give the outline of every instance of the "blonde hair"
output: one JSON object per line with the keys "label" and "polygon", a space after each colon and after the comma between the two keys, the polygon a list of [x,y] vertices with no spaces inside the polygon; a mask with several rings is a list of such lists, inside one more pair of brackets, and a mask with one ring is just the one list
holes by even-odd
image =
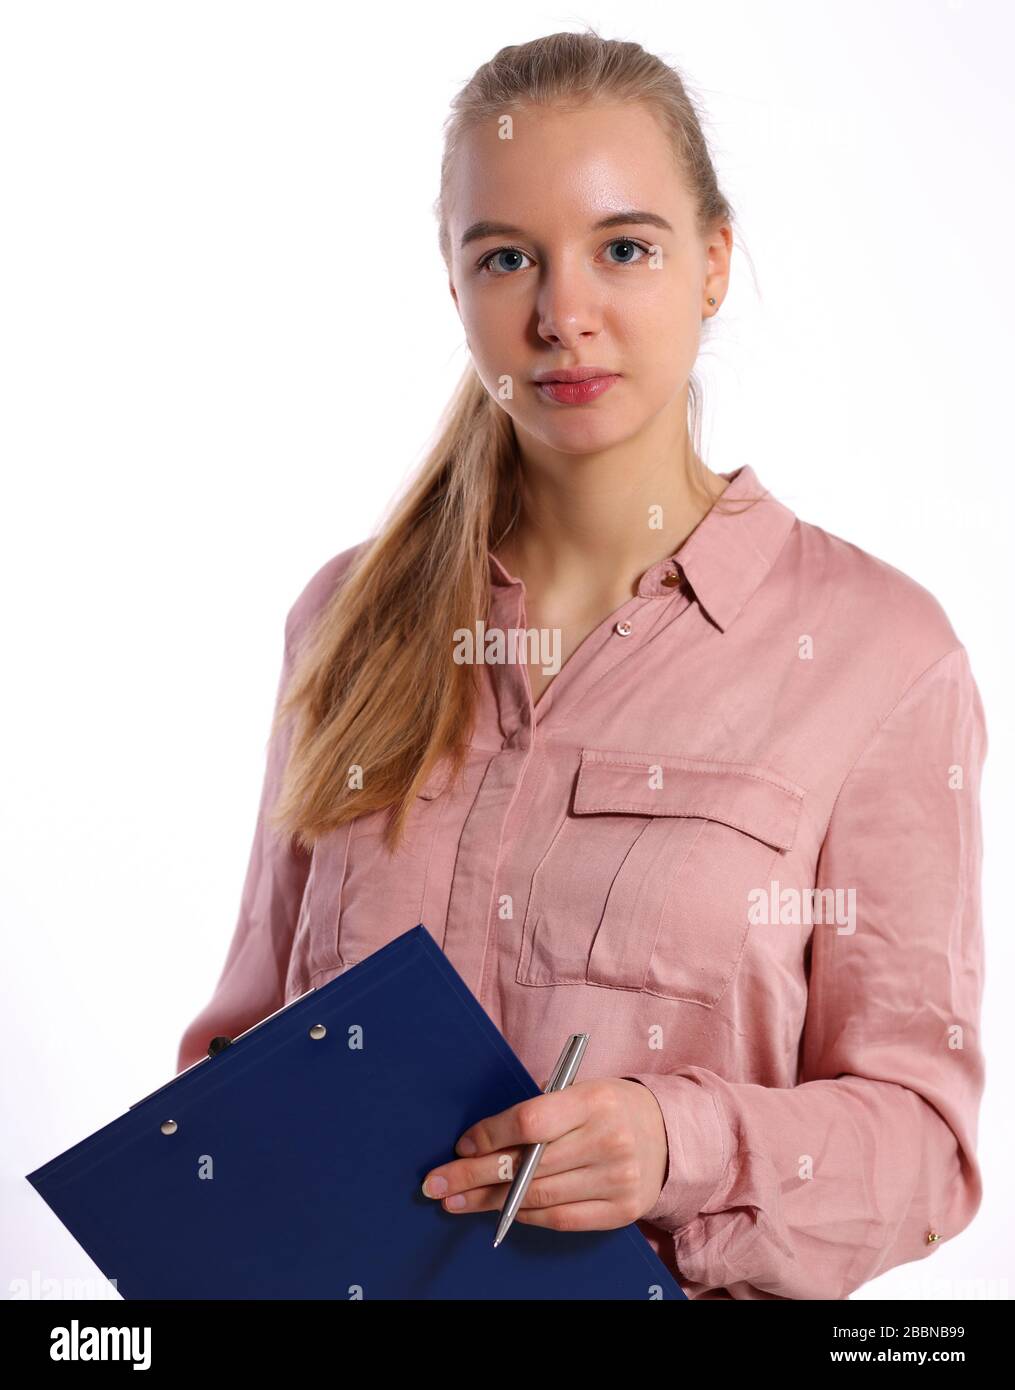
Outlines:
{"label": "blonde hair", "polygon": [[[287,766],[271,822],[308,850],[318,837],[352,819],[387,808],[386,842],[396,849],[414,801],[440,762],[447,759],[449,782],[463,771],[473,730],[479,667],[449,660],[454,632],[489,614],[489,555],[514,527],[520,514],[520,462],[511,418],[491,397],[470,363],[442,416],[435,443],[391,515],[359,550],[304,640],[272,730],[292,719]],[[447,120],[436,214],[442,258],[451,270],[448,200],[452,173],[464,132],[524,106],[576,107],[599,101],[645,103],[659,120],[696,206],[698,231],[704,236],[724,221],[733,222],[733,210],[720,191],[695,104],[677,71],[636,43],[608,40],[589,30],[583,33],[561,32],[502,49],[458,92]],[[693,491],[724,511],[706,484],[700,456],[701,396],[692,372],[688,385],[689,431],[694,444],[687,477]],[[362,788],[347,785],[351,767],[365,770]]]}

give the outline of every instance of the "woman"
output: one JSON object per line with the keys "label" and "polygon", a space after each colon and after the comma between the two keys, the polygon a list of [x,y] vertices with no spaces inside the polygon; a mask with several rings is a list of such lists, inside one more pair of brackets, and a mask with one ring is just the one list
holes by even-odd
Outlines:
{"label": "woman", "polygon": [[199,1060],[215,1034],[235,1035],[422,921],[536,1078],[545,1080],[570,1032],[591,1033],[581,1081],[471,1126],[423,1188],[454,1218],[502,1206],[501,1157],[539,1138],[548,1144],[518,1220],[569,1231],[637,1224],[692,1298],[842,1298],[887,1268],[926,1256],[969,1224],[982,1197],[974,1140],[984,1072],[977,1028],[981,988],[979,784],[987,729],[966,653],[935,597],[896,569],[793,515],[747,466],[718,476],[702,466],[694,366],[704,325],[720,310],[730,275],[732,210],[720,192],[695,110],[677,74],[639,45],[564,33],[500,51],[461,91],[449,122],[438,209],[442,253],[473,358],[431,456],[379,535],[337,556],[314,575],[292,607],[259,820],[234,938],[213,998],[184,1034],[178,1065]]}

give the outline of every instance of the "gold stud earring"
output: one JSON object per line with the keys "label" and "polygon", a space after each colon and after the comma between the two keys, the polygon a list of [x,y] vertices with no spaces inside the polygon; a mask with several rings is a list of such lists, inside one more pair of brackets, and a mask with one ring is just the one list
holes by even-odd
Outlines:
{"label": "gold stud earring", "polygon": [[715,297],[709,297],[708,302],[711,305],[715,305],[716,301]]}

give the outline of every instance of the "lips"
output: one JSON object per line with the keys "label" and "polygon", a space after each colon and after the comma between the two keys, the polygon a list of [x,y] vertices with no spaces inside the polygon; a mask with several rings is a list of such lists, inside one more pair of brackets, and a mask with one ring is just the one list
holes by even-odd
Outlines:
{"label": "lips", "polygon": [[578,383],[597,378],[606,378],[617,375],[605,367],[593,366],[556,369],[537,373],[533,379],[539,384],[562,383]]}
{"label": "lips", "polygon": [[545,371],[534,377],[534,385],[543,398],[561,405],[580,405],[593,401],[611,388],[620,379],[620,375],[598,365]]}

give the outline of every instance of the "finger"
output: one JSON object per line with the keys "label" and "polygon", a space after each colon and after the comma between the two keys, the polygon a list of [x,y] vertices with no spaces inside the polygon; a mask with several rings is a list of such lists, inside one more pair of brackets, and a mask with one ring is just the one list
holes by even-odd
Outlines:
{"label": "finger", "polygon": [[562,1091],[531,1097],[477,1123],[465,1130],[456,1143],[456,1152],[468,1156],[468,1150],[463,1154],[463,1144],[473,1143],[476,1154],[486,1154],[516,1146],[525,1146],[540,1142],[548,1143],[579,1127],[589,1115],[592,1107],[592,1090],[594,1083],[573,1083]]}
{"label": "finger", "polygon": [[528,1225],[540,1226],[562,1231],[601,1230],[615,1229],[631,1224],[632,1219],[613,1203],[602,1200],[589,1200],[541,1209],[520,1208],[514,1219]]}
{"label": "finger", "polygon": [[[603,1176],[593,1164],[582,1167],[575,1167],[548,1177],[534,1178],[529,1185],[519,1210],[541,1211],[556,1205],[584,1202],[593,1199],[606,1200],[606,1188]],[[506,1184],[496,1184],[449,1195],[442,1203],[453,1214],[491,1210],[502,1211],[509,1190]]]}
{"label": "finger", "polygon": [[511,1182],[518,1167],[523,1150],[515,1147],[500,1152],[485,1154],[475,1158],[455,1160],[435,1167],[424,1178],[422,1188],[424,1195],[433,1198],[443,1198],[463,1191],[484,1188],[488,1186]]}
{"label": "finger", "polygon": [[[518,1146],[510,1146],[503,1150],[469,1159],[458,1159],[435,1167],[424,1178],[423,1195],[442,1198],[462,1192],[506,1184],[513,1181],[526,1150]],[[541,1177],[580,1167],[588,1161],[589,1142],[586,1136],[587,1126],[582,1126],[547,1144],[540,1156],[536,1171]],[[438,1179],[444,1179],[446,1186],[441,1190]]]}

